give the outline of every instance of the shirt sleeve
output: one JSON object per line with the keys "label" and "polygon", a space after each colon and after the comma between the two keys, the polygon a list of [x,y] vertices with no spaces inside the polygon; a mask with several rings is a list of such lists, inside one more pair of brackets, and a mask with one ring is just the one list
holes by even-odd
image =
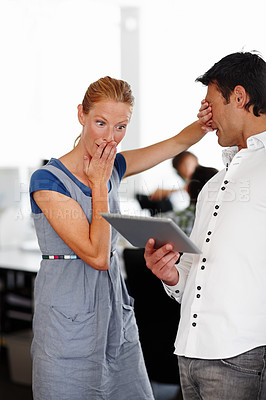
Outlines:
{"label": "shirt sleeve", "polygon": [[171,286],[167,285],[162,282],[163,285],[165,290],[168,295],[169,296],[174,299],[180,303],[181,303],[182,297],[184,290],[186,282],[187,275],[186,271],[184,271],[182,267],[180,268],[179,266],[178,270],[179,276],[179,280],[177,284],[173,286]]}
{"label": "shirt sleeve", "polygon": [[38,213],[42,213],[41,209],[37,205],[33,198],[33,194],[35,191],[44,190],[56,191],[69,197],[71,197],[69,192],[61,181],[53,174],[49,171],[44,169],[39,169],[32,174],[30,182],[30,196],[31,206],[32,212],[36,214]]}
{"label": "shirt sleeve", "polygon": [[189,253],[184,253],[181,258],[180,262],[176,265],[179,275],[179,280],[177,284],[173,286],[171,286],[167,285],[162,282],[165,290],[168,295],[172,298],[181,303],[187,279],[193,260],[193,255]]}
{"label": "shirt sleeve", "polygon": [[117,169],[119,176],[120,179],[121,181],[126,171],[126,162],[124,156],[120,153],[119,152],[116,156],[114,164],[114,167]]}

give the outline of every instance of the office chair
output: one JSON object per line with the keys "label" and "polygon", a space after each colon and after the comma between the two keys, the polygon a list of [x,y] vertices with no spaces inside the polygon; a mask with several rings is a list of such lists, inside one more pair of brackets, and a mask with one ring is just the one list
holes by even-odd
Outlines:
{"label": "office chair", "polygon": [[140,194],[136,194],[136,198],[138,201],[142,209],[148,209],[150,212],[151,216],[155,216],[157,214],[169,211],[171,211],[173,208],[172,204],[168,197],[161,200],[151,200],[148,195]]}

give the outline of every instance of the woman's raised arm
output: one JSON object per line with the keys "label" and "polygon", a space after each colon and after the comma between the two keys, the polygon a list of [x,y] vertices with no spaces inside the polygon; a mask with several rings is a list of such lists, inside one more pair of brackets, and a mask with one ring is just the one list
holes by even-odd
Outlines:
{"label": "woman's raised arm", "polygon": [[200,120],[198,120],[185,128],[178,134],[166,140],[157,143],[150,146],[139,149],[126,151],[122,152],[122,153],[125,158],[127,167],[124,177],[127,177],[144,171],[155,166],[161,162],[173,157],[177,154],[188,149],[192,145],[199,141],[206,133]]}

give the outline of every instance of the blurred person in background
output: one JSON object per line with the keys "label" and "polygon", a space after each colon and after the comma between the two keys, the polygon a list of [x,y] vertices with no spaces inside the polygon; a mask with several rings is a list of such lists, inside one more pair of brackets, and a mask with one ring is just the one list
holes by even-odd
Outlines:
{"label": "blurred person in background", "polygon": [[165,178],[163,183],[164,187],[159,188],[149,196],[152,201],[159,201],[167,198],[170,202],[174,211],[180,211],[185,209],[189,205],[190,201],[187,191],[187,185],[195,169],[199,165],[198,158],[194,154],[188,151],[184,151],[174,156],[172,160],[172,166],[177,174],[175,181],[166,177]]}
{"label": "blurred person in background", "polygon": [[199,165],[194,171],[187,185],[187,191],[190,198],[190,204],[185,210],[181,211],[169,211],[165,213],[162,213],[162,217],[170,218],[189,236],[192,230],[194,222],[195,217],[196,205],[198,196],[200,192],[203,187],[218,171],[217,169],[211,167],[207,167]]}

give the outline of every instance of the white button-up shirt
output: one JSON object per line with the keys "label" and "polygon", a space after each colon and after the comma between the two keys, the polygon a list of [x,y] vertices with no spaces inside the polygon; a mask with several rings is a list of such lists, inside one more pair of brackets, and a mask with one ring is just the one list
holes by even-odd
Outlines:
{"label": "white button-up shirt", "polygon": [[208,359],[218,359],[232,357],[261,345],[266,345],[266,131],[248,138],[246,149],[226,149],[225,157],[233,153],[231,163],[227,163],[227,168],[216,175],[206,184],[198,198],[195,223],[190,237],[203,253],[199,255],[184,254],[177,266],[180,278],[178,284],[174,286],[164,285],[167,293],[181,303],[181,318],[175,345],[175,353],[189,357]]}

